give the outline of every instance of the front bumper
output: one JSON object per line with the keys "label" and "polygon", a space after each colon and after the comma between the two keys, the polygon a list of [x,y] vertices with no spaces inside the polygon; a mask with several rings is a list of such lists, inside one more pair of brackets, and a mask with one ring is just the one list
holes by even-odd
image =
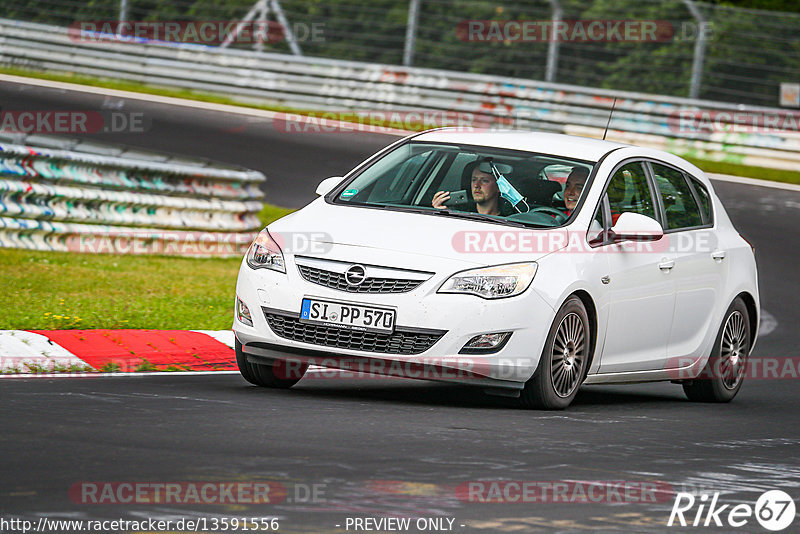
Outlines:
{"label": "front bumper", "polygon": [[[352,369],[375,373],[503,388],[521,388],[536,369],[555,312],[531,287],[521,295],[505,299],[487,300],[471,295],[439,294],[435,291],[452,274],[463,269],[463,265],[449,265],[439,269],[431,278],[410,292],[393,294],[349,293],[309,282],[301,276],[290,254],[286,259],[286,274],[264,269],[253,270],[243,262],[239,274],[236,293],[252,312],[253,327],[234,320],[233,330],[248,358],[257,363],[269,363],[275,360],[302,362],[325,367]],[[303,296],[393,307],[397,310],[396,333],[420,333],[437,338],[426,348],[410,353],[398,353],[397,344],[376,346],[353,344],[358,350],[341,346],[329,346],[287,338],[286,329],[276,324],[276,315],[289,322],[298,319]],[[459,354],[464,345],[477,334],[512,331],[509,341],[496,352],[489,354]]]}

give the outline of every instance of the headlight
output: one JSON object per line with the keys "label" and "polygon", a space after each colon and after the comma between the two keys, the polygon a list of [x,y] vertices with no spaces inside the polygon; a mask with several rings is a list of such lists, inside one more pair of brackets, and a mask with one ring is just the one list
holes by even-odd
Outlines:
{"label": "headlight", "polygon": [[256,238],[248,250],[246,257],[246,261],[249,266],[254,269],[263,268],[271,269],[280,272],[285,273],[285,262],[280,248],[277,243],[273,240],[266,228]]}
{"label": "headlight", "polygon": [[489,299],[493,299],[514,296],[524,292],[532,282],[537,269],[537,264],[532,262],[496,266],[465,271],[455,274],[439,288],[438,293],[458,293],[471,294]]}

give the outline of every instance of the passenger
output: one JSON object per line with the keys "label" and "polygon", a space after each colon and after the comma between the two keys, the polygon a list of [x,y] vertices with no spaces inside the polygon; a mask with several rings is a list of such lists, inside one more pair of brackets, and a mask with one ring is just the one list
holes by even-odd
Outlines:
{"label": "passenger", "polygon": [[575,166],[568,176],[565,185],[563,198],[565,206],[565,213],[567,216],[571,215],[577,204],[589,174],[589,170],[585,167]]}

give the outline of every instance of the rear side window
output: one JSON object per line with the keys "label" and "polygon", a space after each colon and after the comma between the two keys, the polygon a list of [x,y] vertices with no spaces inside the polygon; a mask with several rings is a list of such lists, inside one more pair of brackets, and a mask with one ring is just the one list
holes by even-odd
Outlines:
{"label": "rear side window", "polygon": [[666,219],[666,229],[681,229],[702,226],[703,222],[699,207],[688,183],[683,173],[675,169],[652,162],[652,167],[655,180],[663,201]]}
{"label": "rear side window", "polygon": [[620,214],[627,212],[638,213],[656,219],[652,197],[642,162],[632,162],[621,167],[616,171],[611,179],[607,188],[607,194],[612,216],[612,225]]}
{"label": "rear side window", "polygon": [[689,179],[697,195],[703,215],[705,220],[705,224],[713,225],[713,214],[712,212],[710,196],[706,187],[700,182],[690,176]]}

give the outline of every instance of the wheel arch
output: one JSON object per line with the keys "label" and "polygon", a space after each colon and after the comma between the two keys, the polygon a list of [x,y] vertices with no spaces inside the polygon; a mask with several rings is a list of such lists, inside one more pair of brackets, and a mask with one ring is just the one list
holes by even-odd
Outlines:
{"label": "wheel arch", "polygon": [[593,299],[587,291],[582,289],[577,289],[570,294],[565,301],[571,297],[574,296],[580,299],[586,309],[591,333],[591,343],[589,353],[589,359],[586,366],[587,374],[593,363],[598,340],[598,322],[597,309]]}
{"label": "wheel arch", "polygon": [[743,301],[748,312],[749,323],[751,335],[751,348],[754,346],[758,331],[759,321],[759,311],[754,297],[749,292],[744,291],[735,296]]}

